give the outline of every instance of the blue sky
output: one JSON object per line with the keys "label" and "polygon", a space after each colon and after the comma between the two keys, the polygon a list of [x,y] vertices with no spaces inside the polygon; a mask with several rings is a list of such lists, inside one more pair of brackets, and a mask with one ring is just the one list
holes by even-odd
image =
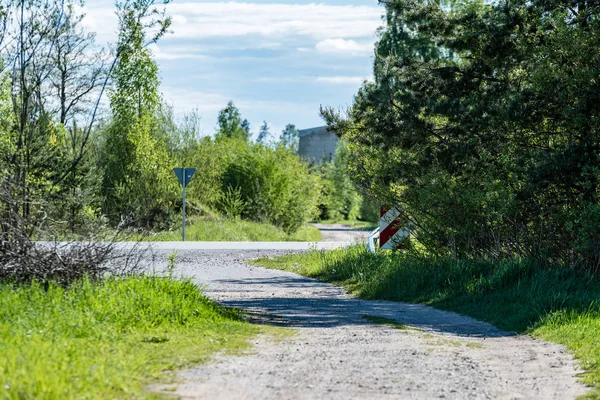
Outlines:
{"label": "blue sky", "polygon": [[[383,7],[370,0],[331,0],[321,3],[293,0],[243,2],[175,1],[166,8],[173,19],[172,32],[163,38],[152,49],[161,71],[161,89],[165,99],[179,113],[195,108],[201,113],[203,134],[214,134],[217,113],[232,99],[244,117],[250,121],[252,131],[256,134],[263,120],[267,121],[276,136],[287,123],[293,123],[300,129],[323,125],[318,113],[320,105],[347,108],[364,79],[370,79],[372,74],[373,50],[377,27],[382,24]],[[112,2],[95,0],[87,2],[85,23],[90,30],[97,32],[99,44],[115,42],[117,25]]]}

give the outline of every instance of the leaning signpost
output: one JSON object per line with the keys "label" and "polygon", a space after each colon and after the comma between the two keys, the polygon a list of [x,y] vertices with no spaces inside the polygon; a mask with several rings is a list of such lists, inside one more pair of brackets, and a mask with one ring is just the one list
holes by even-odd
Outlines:
{"label": "leaning signpost", "polygon": [[194,168],[173,168],[175,174],[182,185],[182,241],[185,241],[185,215],[186,193],[186,187],[194,174],[196,169]]}

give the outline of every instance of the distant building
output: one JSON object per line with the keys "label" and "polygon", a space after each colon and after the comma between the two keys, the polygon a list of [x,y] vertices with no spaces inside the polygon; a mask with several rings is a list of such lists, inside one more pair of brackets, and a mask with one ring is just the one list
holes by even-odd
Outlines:
{"label": "distant building", "polygon": [[324,162],[331,162],[335,154],[338,139],[336,135],[327,131],[325,126],[301,130],[299,130],[299,148],[298,152],[300,156],[312,163],[320,164]]}

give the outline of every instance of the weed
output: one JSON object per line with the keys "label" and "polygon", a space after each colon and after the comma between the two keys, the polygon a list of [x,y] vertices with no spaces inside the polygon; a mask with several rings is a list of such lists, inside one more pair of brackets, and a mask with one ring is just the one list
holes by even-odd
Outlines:
{"label": "weed", "polygon": [[178,252],[174,251],[168,254],[168,261],[166,271],[167,276],[170,280],[172,278],[174,273],[177,266],[176,263],[176,259],[177,253]]}

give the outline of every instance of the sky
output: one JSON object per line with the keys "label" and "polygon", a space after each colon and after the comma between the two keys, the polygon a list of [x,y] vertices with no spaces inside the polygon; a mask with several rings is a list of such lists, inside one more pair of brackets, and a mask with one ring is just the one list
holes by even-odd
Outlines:
{"label": "sky", "polygon": [[[299,0],[262,0],[251,2],[175,1],[167,6],[167,13],[173,17],[171,32],[150,47],[160,68],[161,88],[165,101],[172,106],[177,115],[196,108],[201,115],[201,127],[203,134],[210,135],[215,132],[218,111],[231,99],[239,109],[243,119],[247,118],[255,137],[264,120],[275,138],[289,122],[301,129],[324,125],[319,113],[320,105],[346,109],[352,104],[353,97],[365,79],[372,79],[373,48],[377,29],[382,23],[383,7],[378,5],[376,0],[329,0],[317,3]],[[88,29],[97,33],[97,42],[103,45],[116,42],[117,23],[113,3],[108,0],[88,0],[85,7],[86,16],[84,22]]]}

